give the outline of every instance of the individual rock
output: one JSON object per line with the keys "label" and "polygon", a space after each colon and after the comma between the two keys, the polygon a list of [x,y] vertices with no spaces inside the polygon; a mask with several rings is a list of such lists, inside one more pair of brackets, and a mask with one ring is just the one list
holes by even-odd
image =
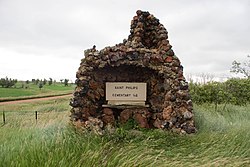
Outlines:
{"label": "individual rock", "polygon": [[137,122],[139,127],[142,128],[149,128],[149,125],[147,119],[144,115],[139,113],[135,113],[134,116],[135,121]]}
{"label": "individual rock", "polygon": [[172,113],[173,111],[172,106],[169,106],[163,109],[163,115],[162,115],[164,120],[170,120],[171,118]]}
{"label": "individual rock", "polygon": [[189,112],[190,111],[185,111],[183,114],[184,119],[187,119],[188,120],[192,118],[193,117],[193,113]]}
{"label": "individual rock", "polygon": [[170,63],[173,61],[173,58],[169,56],[165,59],[165,62]]}
{"label": "individual rock", "polygon": [[163,121],[157,118],[153,123],[153,126],[159,129],[163,128]]}
{"label": "individual rock", "polygon": [[102,130],[103,126],[103,123],[100,119],[91,117],[90,116],[86,122],[85,120],[85,128],[86,128],[90,130],[99,135],[103,135],[103,128]]}
{"label": "individual rock", "polygon": [[109,108],[105,108],[104,107],[103,112],[102,120],[105,125],[110,124],[110,125],[114,125],[115,123],[115,119],[113,113],[113,111]]}
{"label": "individual rock", "polygon": [[109,116],[113,115],[113,113],[112,109],[108,108],[104,108],[103,111],[104,114]]}
{"label": "individual rock", "polygon": [[163,100],[167,101],[170,101],[171,99],[172,94],[171,90],[169,91],[165,94],[165,99]]}
{"label": "individual rock", "polygon": [[123,110],[120,114],[120,122],[122,123],[126,123],[131,117],[132,119],[133,114],[133,110],[129,109],[127,109]]}
{"label": "individual rock", "polygon": [[115,119],[113,115],[104,115],[102,118],[103,123],[106,125],[108,124],[113,125],[115,124]]}
{"label": "individual rock", "polygon": [[93,89],[94,90],[95,90],[99,87],[97,82],[93,80],[90,80],[89,83],[89,88]]}
{"label": "individual rock", "polygon": [[181,132],[183,133],[192,134],[190,133],[195,133],[197,131],[193,124],[188,122],[187,122],[183,124],[182,125],[181,127],[183,131]]}

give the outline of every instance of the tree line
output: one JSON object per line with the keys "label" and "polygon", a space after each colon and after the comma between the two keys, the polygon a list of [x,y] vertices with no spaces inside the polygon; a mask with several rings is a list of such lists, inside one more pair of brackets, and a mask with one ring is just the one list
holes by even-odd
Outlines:
{"label": "tree line", "polygon": [[1,78],[0,81],[0,86],[4,88],[9,88],[13,86],[17,83],[17,79],[12,79],[7,77],[5,78]]}
{"label": "tree line", "polygon": [[[41,89],[44,85],[50,85],[54,84],[54,86],[57,82],[51,78],[47,79],[49,80],[45,79],[32,79],[31,81],[29,80],[23,81],[19,81],[22,82],[21,87],[22,88],[28,88],[28,85],[31,83],[35,85],[39,85],[37,86]],[[6,78],[1,78],[0,81],[0,86],[3,88],[8,88],[15,87],[18,82],[18,80],[16,79],[10,79],[12,78],[4,77]],[[65,86],[69,86],[69,79],[61,79],[60,82],[62,84]]]}

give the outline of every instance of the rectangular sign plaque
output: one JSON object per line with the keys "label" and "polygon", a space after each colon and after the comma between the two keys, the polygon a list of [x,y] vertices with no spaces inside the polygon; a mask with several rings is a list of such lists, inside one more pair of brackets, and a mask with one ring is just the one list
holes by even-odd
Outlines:
{"label": "rectangular sign plaque", "polygon": [[106,100],[110,102],[122,103],[126,103],[127,102],[133,104],[133,103],[144,102],[146,101],[146,92],[147,88],[146,87],[146,83],[140,83],[122,82],[107,82],[106,85]]}

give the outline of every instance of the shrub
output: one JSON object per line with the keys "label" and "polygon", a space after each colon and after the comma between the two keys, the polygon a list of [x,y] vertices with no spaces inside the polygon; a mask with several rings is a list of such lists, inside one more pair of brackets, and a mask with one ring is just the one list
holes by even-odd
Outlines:
{"label": "shrub", "polygon": [[250,102],[250,79],[237,79],[234,78],[230,79],[225,82],[210,82],[205,84],[195,83],[190,83],[189,85],[190,89],[190,93],[194,102],[198,104],[209,103],[220,104],[225,103],[225,104],[229,103],[239,105],[244,105]]}

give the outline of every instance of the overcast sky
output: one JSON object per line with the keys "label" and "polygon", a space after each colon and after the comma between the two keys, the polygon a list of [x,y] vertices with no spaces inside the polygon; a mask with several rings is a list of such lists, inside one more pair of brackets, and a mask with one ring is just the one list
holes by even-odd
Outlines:
{"label": "overcast sky", "polygon": [[50,78],[57,79],[68,78],[74,81],[76,72],[80,64],[80,60],[84,57],[83,51],[96,45],[98,50],[100,50],[107,46],[112,46],[123,41],[123,39],[128,37],[130,29],[130,22],[138,9],[148,11],[160,20],[167,30],[169,34],[169,39],[174,51],[181,61],[186,75],[190,74],[209,73],[220,77],[231,75],[229,71],[233,60],[243,61],[250,52],[250,0],[135,0],[91,0],[87,1],[79,0],[0,0],[0,77],[9,77],[24,80],[35,78]]}

